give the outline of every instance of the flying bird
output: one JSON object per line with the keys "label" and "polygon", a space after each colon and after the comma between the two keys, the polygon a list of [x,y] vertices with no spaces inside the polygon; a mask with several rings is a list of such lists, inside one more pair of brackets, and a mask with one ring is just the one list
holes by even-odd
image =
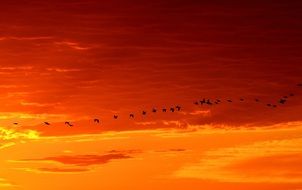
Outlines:
{"label": "flying bird", "polygon": [[95,124],[96,123],[100,123],[100,120],[98,119],[94,119]]}
{"label": "flying bird", "polygon": [[113,117],[114,119],[118,119],[118,115],[114,115]]}
{"label": "flying bird", "polygon": [[170,108],[170,111],[173,112],[175,111],[175,108],[171,107],[173,108]]}
{"label": "flying bird", "polygon": [[164,108],[163,107],[162,112],[166,112],[167,110],[168,109]]}
{"label": "flying bird", "polygon": [[229,99],[230,100],[226,100],[231,103],[232,101],[233,103],[233,101]]}
{"label": "flying bird", "polygon": [[45,125],[50,125],[50,123],[48,122],[44,122]]}
{"label": "flying bird", "polygon": [[285,104],[286,103],[286,99],[280,99],[279,102],[281,104]]}
{"label": "flying bird", "polygon": [[70,127],[74,126],[69,122],[68,123],[66,120],[65,125],[68,125]]}
{"label": "flying bird", "polygon": [[16,122],[12,124],[17,125],[19,124]]}
{"label": "flying bird", "polygon": [[178,104],[176,107],[177,111],[180,111],[181,109],[181,108]]}
{"label": "flying bird", "polygon": [[129,116],[130,118],[134,118],[134,114],[131,113]]}
{"label": "flying bird", "polygon": [[146,115],[148,113],[146,111],[142,111],[142,115]]}
{"label": "flying bird", "polygon": [[152,110],[153,113],[156,113],[157,111],[156,107],[155,109],[154,107]]}

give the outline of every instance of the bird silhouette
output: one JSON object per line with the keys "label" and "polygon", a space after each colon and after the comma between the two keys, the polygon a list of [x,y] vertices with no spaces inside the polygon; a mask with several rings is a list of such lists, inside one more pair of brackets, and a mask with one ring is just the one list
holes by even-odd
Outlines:
{"label": "bird silhouette", "polygon": [[166,112],[167,110],[168,109],[164,108],[163,107],[162,112]]}
{"label": "bird silhouette", "polygon": [[281,104],[285,104],[287,100],[285,99],[280,99],[279,102]]}
{"label": "bird silhouette", "polygon": [[181,108],[178,104],[176,107],[177,111],[180,111],[181,109]]}
{"label": "bird silhouette", "polygon": [[94,119],[95,124],[96,123],[100,123],[100,120],[98,119]]}
{"label": "bird silhouette", "polygon": [[206,102],[207,105],[212,105],[212,103],[210,99],[209,98]]}
{"label": "bird silhouette", "polygon": [[153,113],[156,113],[157,111],[156,107],[155,109],[154,107],[152,110]]}
{"label": "bird silhouette", "polygon": [[45,125],[50,125],[50,123],[48,122],[44,122]]}
{"label": "bird silhouette", "polygon": [[68,123],[66,120],[65,125],[68,125],[70,127],[74,126],[69,122]]}
{"label": "bird silhouette", "polygon": [[12,124],[17,125],[19,124],[16,122]]}
{"label": "bird silhouette", "polygon": [[132,112],[129,116],[130,118],[134,118],[134,114]]}
{"label": "bird silhouette", "polygon": [[175,108],[171,107],[173,108],[170,108],[170,111],[173,112],[175,111]]}
{"label": "bird silhouette", "polygon": [[114,115],[113,117],[114,119],[118,119],[118,115]]}
{"label": "bird silhouette", "polygon": [[227,101],[231,103],[232,102],[234,102],[232,100],[228,99]]}
{"label": "bird silhouette", "polygon": [[142,111],[142,115],[146,115],[148,113],[146,111]]}

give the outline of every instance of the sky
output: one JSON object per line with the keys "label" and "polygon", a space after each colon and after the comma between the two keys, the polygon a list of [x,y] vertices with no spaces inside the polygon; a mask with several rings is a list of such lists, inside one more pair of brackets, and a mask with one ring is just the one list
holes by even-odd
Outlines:
{"label": "sky", "polygon": [[[1,1],[0,9],[0,189],[11,190],[60,189],[85,189],[94,190],[104,188],[117,190],[122,189],[219,189],[246,190],[250,189],[271,190],[302,190],[302,148],[302,87],[297,84],[302,84],[302,35],[302,3],[298,1],[264,0],[243,1],[233,0],[166,0],[142,1],[132,0],[55,0],[49,1],[27,0]],[[195,105],[194,102],[204,99],[221,100],[218,105]],[[170,107],[181,106],[180,111],[170,112]],[[278,102],[282,98],[287,100],[285,104]],[[72,123],[72,127],[66,126],[65,121]],[[266,104],[277,105],[276,109]],[[130,113],[134,114],[135,118],[129,118]],[[157,113],[152,113],[153,108],[157,109]],[[118,119],[113,119],[113,115],[118,115]],[[165,114],[162,108],[169,109]],[[93,122],[97,118],[101,123]]]}

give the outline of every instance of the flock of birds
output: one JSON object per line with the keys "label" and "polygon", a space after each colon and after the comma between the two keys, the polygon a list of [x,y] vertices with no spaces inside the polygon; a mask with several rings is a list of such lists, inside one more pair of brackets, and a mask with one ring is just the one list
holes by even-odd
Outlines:
{"label": "flock of birds", "polygon": [[[192,103],[197,106],[208,105],[210,106],[219,104],[223,102],[223,100],[219,99],[208,99],[204,98],[201,100],[199,100]],[[295,96],[295,94],[293,93],[289,93],[291,94],[285,95],[279,99],[277,103],[267,103],[266,105],[267,107],[276,108],[277,108],[279,103],[279,105],[283,105],[286,104],[289,98]],[[181,111],[182,107],[179,105],[171,107],[169,109],[165,108],[160,109],[154,108],[150,111],[154,113],[155,113],[159,111],[164,112],[164,113],[169,111],[170,112],[177,112]],[[65,123],[64,124],[69,127],[75,126],[69,121],[65,121]],[[94,123],[98,124],[100,123],[100,119],[98,118],[94,118],[93,121]],[[134,113],[130,113],[129,116],[130,119],[134,119],[135,118],[135,114]],[[141,115],[146,116],[147,114],[147,110],[146,112],[145,110],[141,112]],[[260,103],[261,101],[260,99],[256,98],[255,97],[254,102]],[[116,120],[119,118],[119,115],[113,115],[113,119]],[[226,99],[225,101],[229,103],[231,103],[234,101],[231,99]],[[48,126],[52,125],[50,123],[45,121],[43,124]],[[244,98],[240,98],[239,101],[242,102],[246,101],[246,99]],[[300,83],[296,85],[299,87],[302,87],[302,83]],[[18,125],[17,121],[16,123],[15,121],[14,125]]]}

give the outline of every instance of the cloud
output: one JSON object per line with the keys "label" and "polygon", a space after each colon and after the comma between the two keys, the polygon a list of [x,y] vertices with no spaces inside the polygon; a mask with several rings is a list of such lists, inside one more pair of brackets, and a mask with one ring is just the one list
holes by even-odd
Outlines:
{"label": "cloud", "polygon": [[251,144],[240,146],[236,146],[228,148],[224,148],[208,151],[201,155],[201,158],[199,162],[194,164],[187,164],[173,174],[174,177],[179,178],[190,178],[210,180],[225,182],[230,182],[273,183],[298,183],[302,181],[301,167],[302,163],[301,155],[302,149],[300,145],[302,141],[301,137],[296,139],[276,140],[258,142]]}
{"label": "cloud", "polygon": [[60,163],[66,165],[85,166],[100,165],[105,164],[113,160],[121,159],[125,159],[132,158],[130,155],[122,153],[107,153],[109,154],[99,155],[83,155],[63,156],[47,157],[40,159],[25,159],[20,161],[38,161],[36,162],[45,161],[51,161]]}
{"label": "cloud", "polygon": [[87,168],[38,168],[37,170],[44,172],[48,172],[61,173],[69,173],[82,172],[86,172],[90,170]]}
{"label": "cloud", "polygon": [[0,140],[10,140],[27,139],[38,139],[39,137],[39,133],[37,131],[31,130],[22,130],[8,129],[1,127],[0,128]]}
{"label": "cloud", "polygon": [[54,38],[50,36],[27,36],[29,37],[21,36],[2,36],[4,37],[0,37],[0,41],[7,40],[11,40],[26,41],[30,41],[45,40],[50,40]]}
{"label": "cloud", "polygon": [[15,187],[15,185],[9,182],[5,179],[4,178],[0,178],[0,187],[6,188],[7,187]]}
{"label": "cloud", "polygon": [[67,68],[47,68],[47,71],[53,71],[61,73],[73,72],[77,72],[81,71],[81,69],[77,69]]}
{"label": "cloud", "polygon": [[56,45],[62,46],[66,46],[75,50],[79,50],[81,51],[86,50],[90,50],[92,47],[83,46],[76,42],[66,41],[63,41],[59,42],[55,42]]}

